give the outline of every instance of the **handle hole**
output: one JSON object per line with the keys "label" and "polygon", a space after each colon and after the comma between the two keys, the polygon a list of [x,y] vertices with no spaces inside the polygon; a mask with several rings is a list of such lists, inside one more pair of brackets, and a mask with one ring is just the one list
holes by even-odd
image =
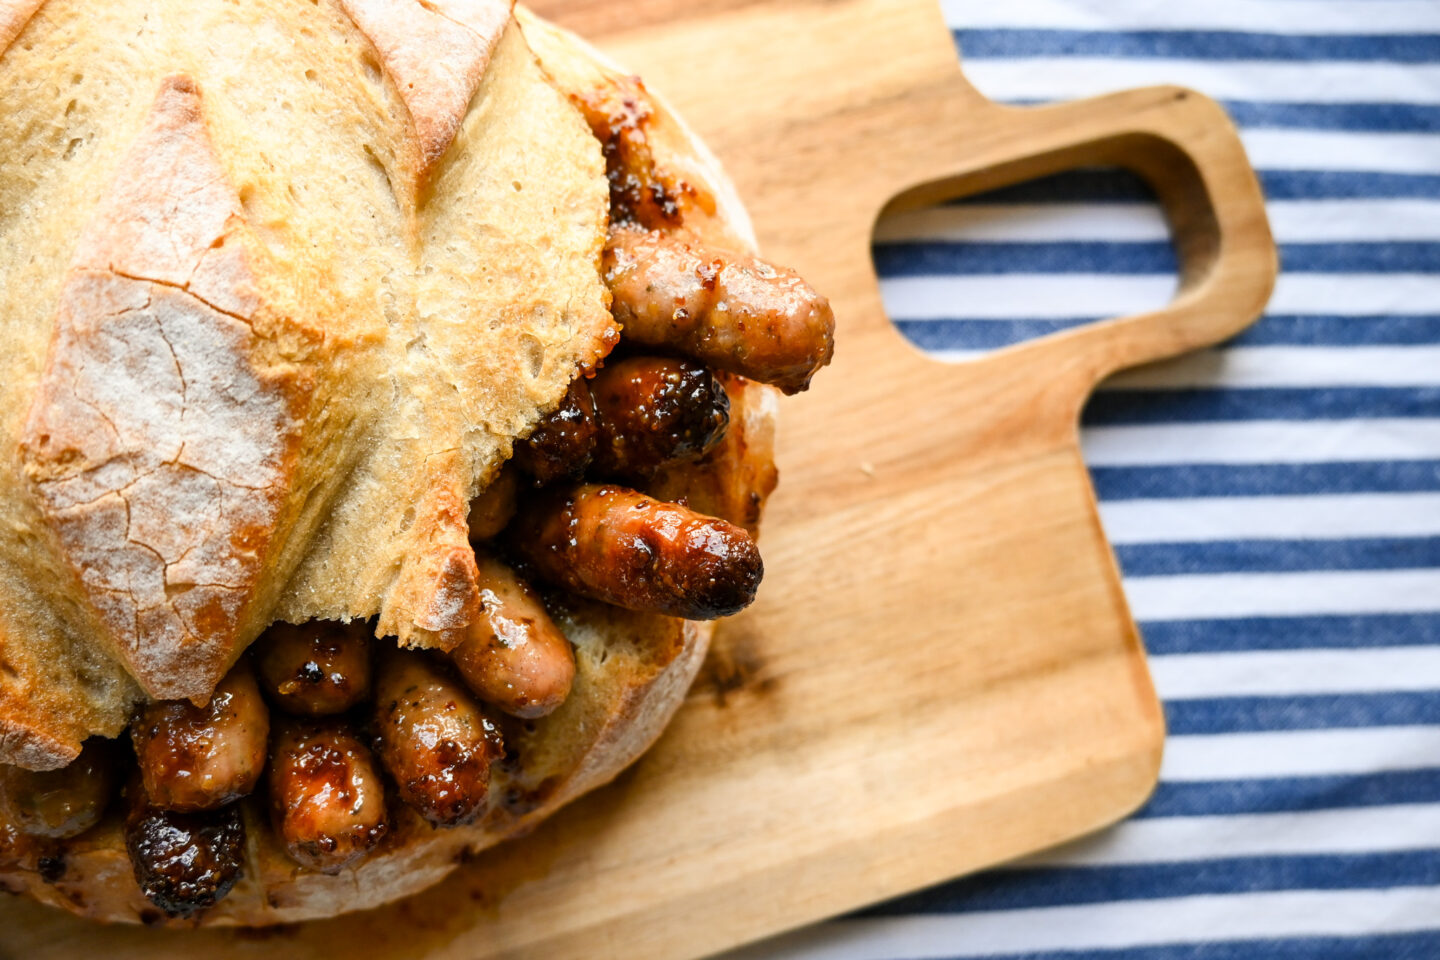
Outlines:
{"label": "handle hole", "polygon": [[1120,167],[1097,167],[1067,171],[924,208],[887,210],[876,226],[871,250],[887,313],[905,339],[932,357],[951,362],[968,362],[1025,342],[1109,318],[1165,307],[1179,289],[1183,263],[1194,259],[1179,254],[1161,201],[1141,176]]}

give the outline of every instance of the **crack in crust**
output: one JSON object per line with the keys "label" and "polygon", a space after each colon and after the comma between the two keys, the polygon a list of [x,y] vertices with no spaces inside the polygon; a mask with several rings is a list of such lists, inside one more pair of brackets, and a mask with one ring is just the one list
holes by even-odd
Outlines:
{"label": "crack in crust", "polygon": [[47,0],[0,0],[0,54],[1,56],[18,37],[32,18]]}
{"label": "crack in crust", "polygon": [[426,179],[455,138],[492,55],[510,19],[514,0],[339,0],[342,10],[372,43],[411,116],[419,141],[419,180]]}
{"label": "crack in crust", "polygon": [[236,237],[243,213],[204,128],[198,87],[186,76],[165,79],[146,125],[81,240],[63,288],[56,329],[22,437],[21,459],[41,509],[119,658],[151,696],[205,700],[242,649],[243,631],[294,470],[311,379],[291,367],[266,364],[258,354],[262,344],[251,323],[262,307],[249,257]]}

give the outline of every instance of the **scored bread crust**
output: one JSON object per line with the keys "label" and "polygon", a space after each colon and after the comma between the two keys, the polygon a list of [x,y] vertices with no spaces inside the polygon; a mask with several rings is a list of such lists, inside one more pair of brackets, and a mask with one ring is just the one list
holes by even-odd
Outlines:
{"label": "scored bread crust", "polygon": [[[608,782],[653,744],[680,705],[705,657],[714,624],[689,622],[560,597],[555,599],[557,622],[576,647],[577,673],[572,695],[554,714],[535,722],[506,722],[507,761],[495,771],[490,812],[475,825],[438,830],[394,802],[394,829],[370,857],[332,877],[298,867],[285,853],[259,794],[243,803],[249,838],[244,876],[228,897],[190,924],[260,926],[322,918],[381,905],[433,886],[467,857],[528,829],[577,796]],[[61,871],[42,862],[44,847],[24,851],[5,865],[4,824],[0,822],[0,887],[96,920],[115,922],[170,923],[140,894],[126,850],[118,811],[113,811],[99,827],[67,845]],[[771,387],[726,377],[732,404],[731,428],[720,448],[701,462],[671,471],[656,480],[657,492],[756,530],[763,501],[774,485],[773,442],[778,393]],[[678,175],[714,204],[686,210],[686,226],[700,241],[725,249],[754,252],[753,232],[735,191],[704,144],[658,99],[647,129],[658,166]],[[516,16],[549,79],[563,92],[579,96],[623,73],[579,39],[519,9]]]}
{"label": "scored bread crust", "polygon": [[[602,151],[584,121],[542,73],[503,0],[190,0],[0,0],[0,20],[13,35],[0,53],[0,353],[8,375],[0,384],[0,762],[47,770],[71,761],[88,735],[116,736],[143,697],[207,701],[218,679],[271,620],[376,618],[376,632],[412,647],[454,647],[479,608],[477,577],[466,521],[469,503],[541,417],[559,403],[576,371],[597,364],[619,337],[599,270],[608,212]],[[424,52],[444,52],[443,69],[419,69]]]}

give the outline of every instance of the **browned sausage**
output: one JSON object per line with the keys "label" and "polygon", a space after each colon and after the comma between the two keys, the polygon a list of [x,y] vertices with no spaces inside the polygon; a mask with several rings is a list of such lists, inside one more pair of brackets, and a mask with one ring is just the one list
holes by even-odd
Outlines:
{"label": "browned sausage", "polygon": [[33,772],[14,767],[0,767],[0,798],[16,828],[31,836],[60,839],[78,836],[98,823],[120,786],[120,765],[115,742],[96,738],[88,741],[77,759],[62,769],[46,772]]}
{"label": "browned sausage", "polygon": [[646,478],[666,465],[698,459],[722,441],[729,422],[729,401],[723,386],[715,375],[703,365],[692,360],[658,357],[629,357],[606,366],[591,383],[600,427],[593,469],[602,476]]}
{"label": "browned sausage", "polygon": [[586,382],[582,379],[575,379],[555,411],[543,418],[527,440],[516,444],[513,461],[532,478],[537,487],[567,478],[573,479],[581,475],[589,464],[593,455],[598,430],[592,399]]}
{"label": "browned sausage", "polygon": [[468,522],[470,540],[477,542],[488,540],[500,534],[514,516],[519,475],[513,466],[507,465],[485,489],[471,502]]}
{"label": "browned sausage", "polygon": [[707,206],[713,206],[713,198],[700,198],[693,187],[675,180],[657,167],[648,139],[647,127],[655,112],[648,94],[638,77],[617,78],[573,99],[601,144],[606,163],[611,195],[611,218],[617,222],[637,222],[648,228],[676,228],[684,219],[679,202],[683,193]]}
{"label": "browned sausage", "polygon": [[159,809],[149,804],[142,781],[137,775],[127,789],[129,805],[124,827],[126,844],[136,878],[144,895],[168,915],[179,918],[189,917],[215,905],[228,894],[243,873],[245,849],[245,828],[238,806],[233,805],[219,809],[187,813]]}
{"label": "browned sausage", "polygon": [[331,621],[313,621],[299,626],[282,623],[273,624],[254,645],[259,678],[264,691],[277,706],[290,713],[301,716],[328,716],[348,711],[368,696],[371,684],[370,645],[371,628],[367,622],[357,620],[347,624]]}
{"label": "browned sausage", "polygon": [[448,678],[423,654],[395,650],[388,652],[377,671],[375,731],[377,754],[397,785],[401,799],[432,824],[446,827],[471,822],[484,810],[488,792],[491,764],[504,753],[499,730],[462,686]]}
{"label": "browned sausage", "polygon": [[592,484],[537,496],[519,513],[508,541],[540,576],[579,595],[632,609],[700,620],[734,614],[752,602],[763,575],[763,565],[753,539],[744,530],[725,521],[697,514],[677,504],[660,502],[625,487]]}
{"label": "browned sausage", "polygon": [[276,829],[292,859],[306,867],[328,873],[336,873],[374,848],[388,830],[384,787],[370,750],[352,730],[338,720],[319,721],[287,721],[279,728],[272,744],[269,779],[271,806]]}
{"label": "browned sausage", "polygon": [[617,226],[611,230],[603,271],[614,296],[612,311],[624,329],[624,339],[631,344],[679,351],[711,366],[775,385],[790,394],[806,390],[812,376],[832,359],[835,318],[828,302],[796,274],[749,257],[692,247],[676,236]]}
{"label": "browned sausage", "polygon": [[210,810],[229,804],[253,792],[263,771],[269,730],[268,711],[247,661],[240,661],[221,682],[207,707],[197,707],[186,701],[167,701],[148,704],[130,730],[149,803],[158,808],[176,811]]}
{"label": "browned sausage", "polygon": [[575,673],[574,653],[567,639],[552,620],[533,590],[506,565],[483,553],[476,554],[482,605],[482,615],[470,625],[466,638],[450,655],[466,684],[481,699],[514,716],[531,719],[547,715],[563,703],[570,691]]}

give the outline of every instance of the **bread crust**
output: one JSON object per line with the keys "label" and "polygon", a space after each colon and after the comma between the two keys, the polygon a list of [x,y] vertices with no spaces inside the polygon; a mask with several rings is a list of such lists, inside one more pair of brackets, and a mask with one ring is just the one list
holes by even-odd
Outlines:
{"label": "bread crust", "polygon": [[[9,319],[0,336],[0,560],[0,762],[48,769],[68,763],[88,735],[116,736],[143,695],[203,700],[246,645],[274,620],[376,618],[377,634],[414,647],[452,648],[476,614],[479,598],[466,521],[469,502],[576,375],[605,356],[618,335],[598,266],[606,228],[604,161],[586,126],[542,74],[503,0],[385,0],[384,9],[416,7],[478,44],[464,75],[397,76],[337,1],[49,0],[26,14],[0,60],[0,303]],[[405,103],[406,94],[447,108],[452,137],[439,160],[423,168],[420,132]],[[13,0],[0,10],[20,24]]]}
{"label": "bread crust", "polygon": [[391,74],[416,129],[421,179],[426,178],[452,143],[511,14],[514,0],[432,0],[427,4],[412,0],[340,0],[340,6],[374,45],[387,72]]}
{"label": "bread crust", "polygon": [[255,328],[261,304],[251,256],[235,232],[242,208],[208,139],[196,83],[182,74],[164,80],[147,124],[81,241],[65,285],[49,354],[20,442],[21,460],[44,517],[115,653],[152,698],[205,700],[241,652],[250,607],[260,586],[300,450],[301,426],[311,399],[312,377],[294,365],[269,363]]}
{"label": "bread crust", "polygon": [[33,16],[47,0],[0,0],[0,54],[2,54],[18,36]]}
{"label": "bread crust", "polygon": [[[492,789],[497,800],[481,823],[438,831],[401,809],[394,830],[371,857],[333,877],[300,868],[287,856],[258,797],[245,802],[249,844],[245,876],[225,900],[192,924],[260,926],[301,921],[370,908],[419,892],[444,878],[459,862],[505,839],[523,833],[570,800],[613,779],[652,744],[680,706],[705,657],[714,625],[631,612],[567,598],[556,598],[556,621],[576,647],[577,675],[572,695],[552,716],[526,724],[514,723],[504,732],[514,760],[497,770]],[[34,850],[7,860],[0,843],[0,887],[99,921],[167,923],[137,890],[117,817],[112,818],[67,847],[60,876],[43,879]],[[776,390],[731,378],[732,427],[725,443],[706,460],[660,479],[671,494],[692,493],[699,503],[754,531],[764,499],[774,486],[773,437]],[[666,132],[654,151],[661,166],[677,169],[716,200],[715,210],[698,217],[692,227],[702,240],[724,248],[754,250],[748,219],[713,157],[670,111],[657,101],[656,127]],[[544,32],[534,46],[560,89],[621,74],[580,40],[521,11],[526,31]],[[464,580],[463,565],[442,559],[435,566],[436,581]],[[455,611],[436,609],[434,624],[440,628]],[[449,595],[463,603],[463,583]]]}

